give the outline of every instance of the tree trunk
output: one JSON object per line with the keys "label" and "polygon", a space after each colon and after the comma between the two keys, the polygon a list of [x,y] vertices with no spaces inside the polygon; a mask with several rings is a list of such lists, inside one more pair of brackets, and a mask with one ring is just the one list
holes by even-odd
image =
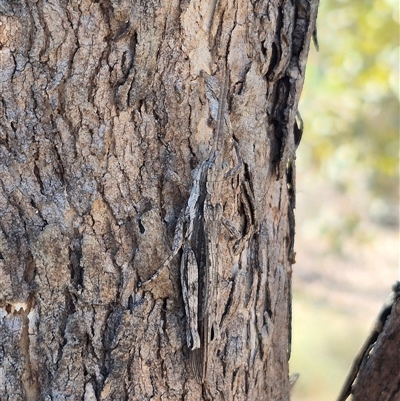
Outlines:
{"label": "tree trunk", "polygon": [[[2,400],[289,400],[288,360],[290,355],[291,266],[294,261],[294,235],[295,151],[302,133],[296,122],[297,106],[304,78],[306,59],[316,17],[318,0],[246,2],[206,1],[133,2],[126,0],[24,1],[0,2],[1,111],[0,274],[0,392]],[[197,379],[189,364],[195,354],[203,372]],[[175,254],[156,278],[146,282],[171,254]],[[197,270],[198,274],[186,289],[183,276]],[[190,331],[201,338],[197,346],[190,343]],[[196,306],[188,313],[190,302]]]}
{"label": "tree trunk", "polygon": [[372,401],[400,401],[400,329],[400,281],[393,286],[393,290],[390,301],[383,308],[372,331],[355,359],[351,368],[347,379],[339,396],[338,401],[345,401],[352,393],[352,400],[357,401],[371,400]]}

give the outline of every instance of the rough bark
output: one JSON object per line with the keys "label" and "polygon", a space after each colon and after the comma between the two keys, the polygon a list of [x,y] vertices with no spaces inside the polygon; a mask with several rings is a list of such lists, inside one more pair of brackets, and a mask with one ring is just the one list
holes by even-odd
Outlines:
{"label": "rough bark", "polygon": [[400,401],[400,285],[400,281],[394,285],[390,302],[384,307],[370,335],[361,349],[359,354],[355,359],[353,365],[338,401],[344,401],[352,394],[352,401],[362,401],[366,400],[377,401]]}
{"label": "rough bark", "polygon": [[[295,151],[299,140],[295,119],[318,1],[159,1],[24,1],[0,1],[1,102],[0,107],[0,399],[5,400],[289,400],[288,360],[290,352],[290,289],[294,234]],[[184,314],[179,277],[179,254],[151,285],[140,289],[138,283],[150,277],[170,253],[177,217],[188,199],[193,168],[208,157],[213,138],[221,84],[220,64],[226,64],[230,74],[225,133],[226,163],[232,168],[236,162],[232,141],[236,141],[244,164],[237,178],[224,180],[219,189],[225,218],[244,236],[253,227],[238,256],[232,250],[234,238],[222,227],[218,239],[218,265],[213,338],[210,345],[206,383],[197,383],[188,367]]]}

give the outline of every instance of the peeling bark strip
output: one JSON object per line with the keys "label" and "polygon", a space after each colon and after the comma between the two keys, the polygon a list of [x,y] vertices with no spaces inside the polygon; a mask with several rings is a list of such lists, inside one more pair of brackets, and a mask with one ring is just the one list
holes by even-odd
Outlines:
{"label": "peeling bark strip", "polygon": [[[305,0],[257,2],[211,1],[140,2],[122,1],[0,1],[0,343],[0,398],[6,400],[289,400],[288,360],[290,344],[290,286],[294,236],[295,152],[300,136],[294,129],[310,40],[314,30],[318,2]],[[216,267],[206,280],[198,279],[200,294],[212,292],[197,312],[208,311],[208,319],[200,322],[195,312],[185,312],[176,257],[145,290],[137,284],[152,275],[169,255],[180,212],[193,194],[192,174],[203,171],[208,179],[200,178],[197,212],[185,224],[206,222],[204,230],[196,229],[184,244],[181,258],[185,272],[193,272],[200,256],[210,260],[202,266]],[[211,178],[217,169],[200,168],[211,157],[216,132],[221,99],[221,64],[229,67],[230,81],[222,148],[220,160],[233,174],[225,179]],[[198,363],[201,379],[199,384],[188,367],[197,349],[207,351]],[[185,315],[193,337],[188,350]],[[192,307],[194,297],[186,298],[186,307]],[[197,348],[196,329],[202,341]],[[208,279],[218,285],[204,286]],[[242,168],[232,171],[241,159]]]}

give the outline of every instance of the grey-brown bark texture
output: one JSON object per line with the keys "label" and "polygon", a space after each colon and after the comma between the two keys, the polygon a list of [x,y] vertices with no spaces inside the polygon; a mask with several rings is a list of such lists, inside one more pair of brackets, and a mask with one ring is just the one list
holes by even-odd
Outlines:
{"label": "grey-brown bark texture", "polygon": [[[290,344],[290,290],[294,227],[293,214],[294,200],[295,150],[299,140],[295,120],[317,8],[317,0],[235,1],[220,0],[130,1],[1,0],[0,4],[1,82],[0,135],[0,253],[0,400],[289,400],[288,363]],[[191,171],[209,157],[214,141],[217,111],[221,102],[222,66],[229,70],[229,84],[223,128],[224,166],[231,170],[242,159],[241,169],[212,187],[230,231],[221,225],[217,238],[207,238],[215,244],[213,295],[206,378],[198,384],[189,368],[185,329],[186,322],[179,275],[180,253],[148,286],[140,287],[170,254],[178,216],[187,203],[193,182]]]}
{"label": "grey-brown bark texture", "polygon": [[339,396],[338,401],[346,401],[350,395],[353,401],[362,401],[366,400],[375,401],[400,401],[400,395],[400,289],[400,281],[393,286],[393,291],[389,301],[382,310],[371,332],[356,358],[350,371],[347,379]]}

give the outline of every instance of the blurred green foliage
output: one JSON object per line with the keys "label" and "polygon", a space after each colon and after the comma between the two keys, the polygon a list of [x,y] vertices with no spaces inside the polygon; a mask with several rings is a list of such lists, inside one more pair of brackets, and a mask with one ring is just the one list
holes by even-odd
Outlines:
{"label": "blurred green foliage", "polygon": [[375,204],[370,211],[379,223],[394,226],[398,225],[398,195],[399,171],[398,166],[399,146],[399,18],[398,0],[321,0],[318,19],[319,54],[311,48],[307,71],[306,80],[299,109],[305,122],[305,131],[299,151],[300,168],[316,168],[341,190],[346,191],[358,180],[364,180]]}

